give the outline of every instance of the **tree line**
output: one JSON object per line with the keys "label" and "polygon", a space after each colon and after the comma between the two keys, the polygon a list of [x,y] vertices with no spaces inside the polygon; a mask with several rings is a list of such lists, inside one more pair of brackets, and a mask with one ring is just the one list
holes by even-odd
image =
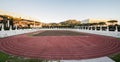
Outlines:
{"label": "tree line", "polygon": [[[109,23],[109,25],[106,24],[106,22],[93,23],[81,23],[81,21],[74,19],[69,19],[62,22],[56,23],[42,23],[42,28],[74,28],[76,26],[85,26],[83,27],[87,26],[85,27],[89,26],[93,26],[94,27],[95,26],[100,27],[101,26],[105,29],[107,28],[102,26],[110,26],[109,27],[110,30],[114,30],[117,25],[119,28],[120,25],[116,24],[118,21],[116,20],[108,20],[107,23]],[[19,23],[19,21],[22,21],[26,19],[22,19],[21,17],[18,18],[6,15],[0,15],[1,19],[2,18],[4,19],[0,21],[0,25],[1,23],[4,24],[4,29],[6,30],[10,29],[10,25],[12,28],[13,29],[15,29],[15,24]],[[30,28],[30,25],[34,25],[34,22],[31,20],[26,20],[28,21],[31,23],[23,23],[28,26],[24,27],[21,27],[19,24],[18,28]],[[9,19],[9,24],[8,22]],[[2,27],[1,25],[0,28]]]}
{"label": "tree line", "polygon": [[62,22],[56,23],[46,23],[48,24],[44,23],[43,22],[42,27],[45,28],[74,28],[74,26],[77,26],[81,24],[81,22],[77,20],[74,19],[70,19]]}

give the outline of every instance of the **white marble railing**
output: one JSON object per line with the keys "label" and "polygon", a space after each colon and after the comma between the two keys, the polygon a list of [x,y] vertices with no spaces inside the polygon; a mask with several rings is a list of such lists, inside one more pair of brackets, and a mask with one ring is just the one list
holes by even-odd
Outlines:
{"label": "white marble railing", "polygon": [[120,38],[120,31],[119,33],[117,25],[115,31],[109,31],[109,27],[106,28],[106,30],[102,30],[102,26],[100,29],[101,30],[98,30],[94,29],[96,30],[89,29],[91,30],[87,29],[83,29],[83,27],[81,26],[76,26],[75,28],[77,29],[73,31],[84,32],[89,33],[102,35],[115,37]]}
{"label": "white marble railing", "polygon": [[108,31],[97,30],[93,30],[81,29],[77,29],[63,28],[54,28],[50,29],[46,28],[48,29],[26,29],[12,30],[1,30],[0,33],[0,38],[7,37],[7,36],[11,36],[21,34],[32,32],[42,30],[70,30],[74,31],[81,32],[89,33],[102,35],[115,37],[120,38],[120,32],[116,31],[110,31],[106,30]]}
{"label": "white marble railing", "polygon": [[97,34],[102,35],[115,37],[120,38],[120,32],[116,31],[102,31],[98,30],[100,31],[94,30],[89,30],[79,29],[75,29],[77,30],[73,30],[75,31],[88,33]]}
{"label": "white marble railing", "polygon": [[40,29],[20,29],[18,30],[7,30],[3,31],[5,30],[0,31],[0,38],[11,36],[16,35],[27,33],[37,31]]}

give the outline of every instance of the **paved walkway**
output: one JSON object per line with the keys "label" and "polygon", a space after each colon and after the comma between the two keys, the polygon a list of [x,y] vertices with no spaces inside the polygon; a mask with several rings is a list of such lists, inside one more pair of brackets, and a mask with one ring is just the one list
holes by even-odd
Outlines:
{"label": "paved walkway", "polygon": [[59,62],[116,62],[111,59],[107,57],[102,57],[100,58],[89,59],[83,60],[62,60]]}

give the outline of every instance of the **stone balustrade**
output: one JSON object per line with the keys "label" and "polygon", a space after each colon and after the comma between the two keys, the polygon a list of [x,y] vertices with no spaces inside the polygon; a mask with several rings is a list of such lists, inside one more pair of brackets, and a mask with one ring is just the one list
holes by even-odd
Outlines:
{"label": "stone balustrade", "polygon": [[11,36],[21,34],[32,32],[42,30],[71,30],[81,32],[89,33],[102,35],[115,37],[120,38],[120,31],[119,33],[117,26],[115,31],[109,31],[109,27],[108,27],[104,30],[100,27],[99,31],[98,29],[97,31],[96,26],[94,30],[93,31],[92,26],[88,27],[80,26],[75,26],[75,28],[44,28],[38,29],[40,28],[34,29],[19,29],[11,30],[13,29],[8,30],[4,30],[2,26],[2,28],[0,32],[0,38]]}

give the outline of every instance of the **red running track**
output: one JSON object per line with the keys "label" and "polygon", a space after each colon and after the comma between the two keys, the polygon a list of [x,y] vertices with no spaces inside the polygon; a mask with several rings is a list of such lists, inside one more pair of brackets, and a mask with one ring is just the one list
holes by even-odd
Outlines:
{"label": "red running track", "polygon": [[89,34],[86,36],[28,36],[28,34],[21,34],[23,35],[18,35],[5,38],[0,39],[0,50],[7,53],[14,55],[25,57],[33,58],[50,59],[56,60],[65,59],[65,60],[76,59],[74,60],[81,59],[95,58],[99,57],[106,56],[116,53],[119,53],[120,51],[120,40],[112,37],[103,36],[91,34]]}

